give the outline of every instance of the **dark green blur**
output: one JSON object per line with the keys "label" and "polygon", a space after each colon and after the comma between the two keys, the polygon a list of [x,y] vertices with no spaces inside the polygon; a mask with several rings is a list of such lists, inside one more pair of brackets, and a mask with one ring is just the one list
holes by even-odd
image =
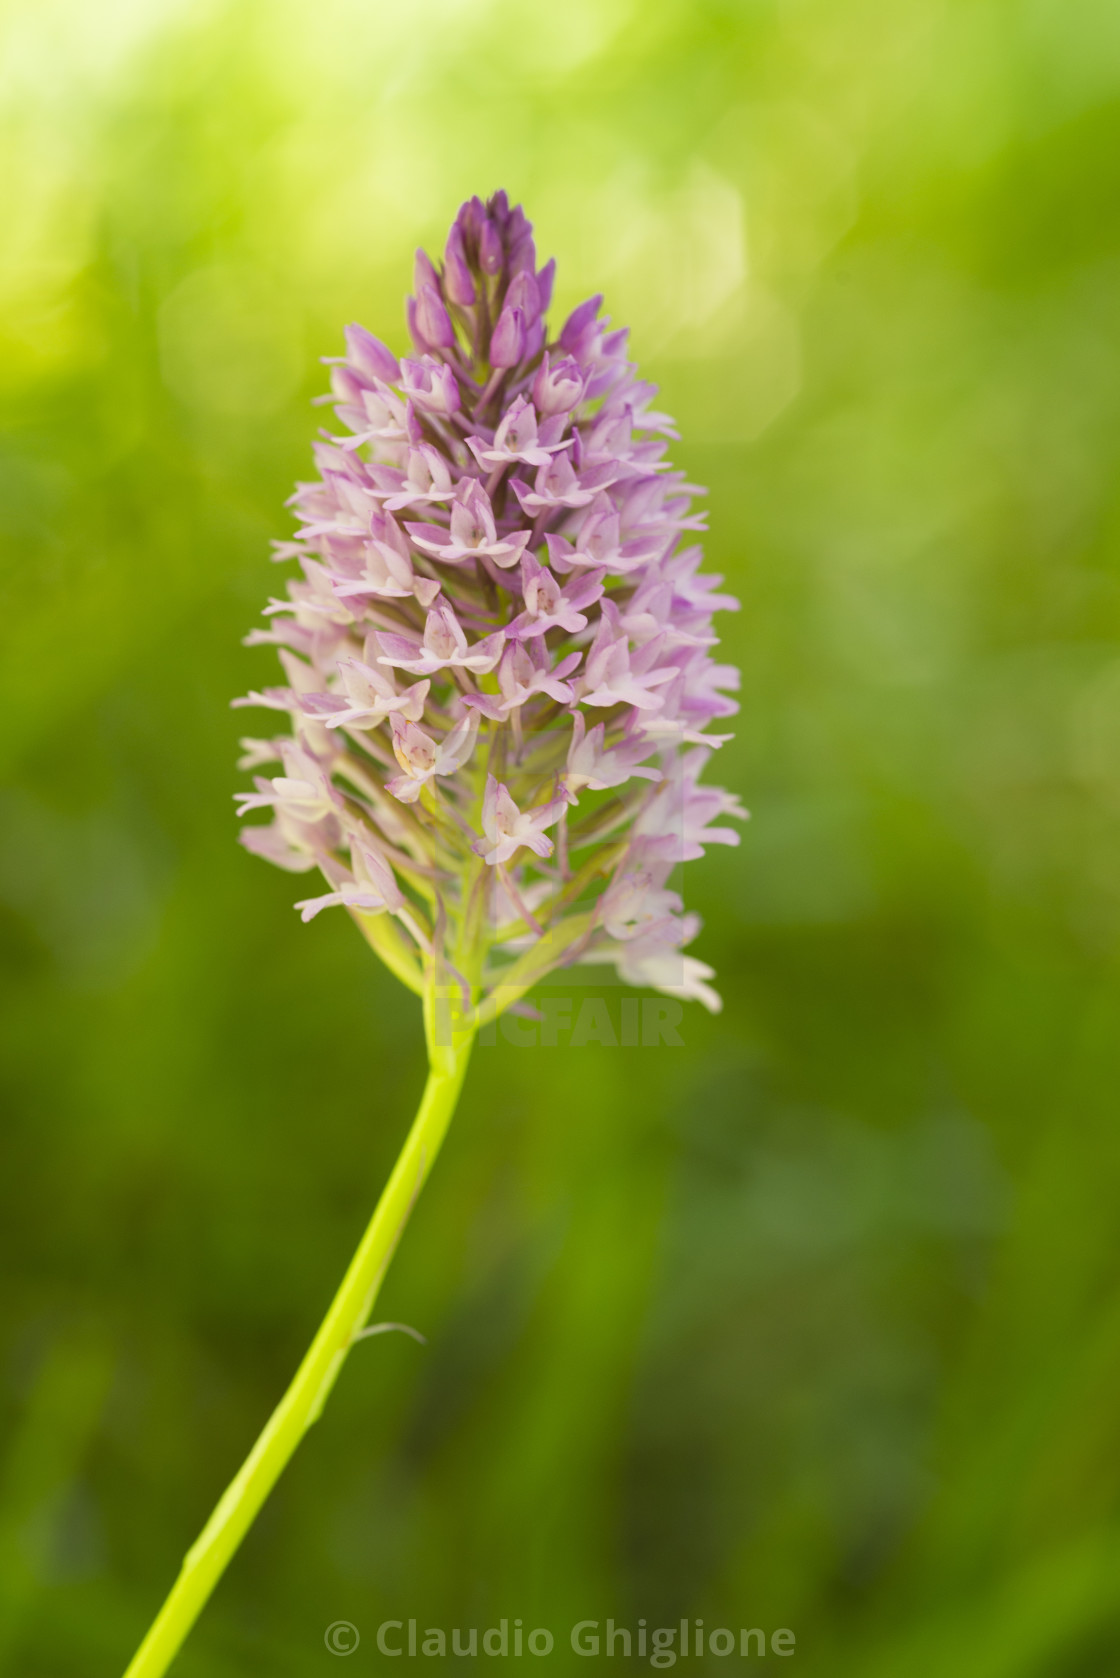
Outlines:
{"label": "dark green blur", "polygon": [[236,737],[268,726],[227,702],[272,675],[271,655],[238,644],[282,579],[266,558],[322,412],[308,406],[351,318],[400,345],[413,246],[435,247],[462,197],[505,185],[558,259],[561,308],[600,288],[682,429],[678,458],[711,491],[709,559],[744,600],[724,647],[745,672],[737,738],[711,767],[753,810],[740,850],[713,850],[684,880],[726,1003],[718,1019],[691,1005],[677,1047],[480,1047],[448,1142],[377,1309],[426,1333],[364,1342],[174,1669],[185,1678],[293,1678],[338,1672],[323,1631],[346,1619],[363,1635],[346,1675],[378,1670],[377,1624],[549,1626],[558,1643],[542,1674],[631,1669],[571,1653],[567,1629],[580,1619],[795,1630],[797,1656],[765,1664],[812,1678],[1105,1678],[1120,1670],[1120,602],[1120,13],[1087,0],[576,0],[540,8],[507,0],[204,0],[191,4],[22,0],[0,17],[0,326],[2,1139],[0,1143],[0,1671],[15,1678],[116,1678],[313,1332],[399,1146],[423,1081],[419,1011],[337,911],[303,927],[290,905],[303,888],[235,844]]}

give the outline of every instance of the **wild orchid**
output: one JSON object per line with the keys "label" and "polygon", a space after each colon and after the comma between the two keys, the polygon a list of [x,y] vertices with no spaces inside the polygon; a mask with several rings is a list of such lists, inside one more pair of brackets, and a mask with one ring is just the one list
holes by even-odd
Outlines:
{"label": "wild orchid", "polygon": [[237,807],[271,816],[241,832],[247,849],[294,873],[320,873],[328,889],[296,902],[305,921],[329,908],[345,909],[390,971],[422,999],[430,1072],[418,1115],[348,1273],[297,1375],[185,1562],[178,1580],[127,1674],[151,1678],[165,1670],[303,1433],[318,1416],[351,1346],[364,1333],[387,1264],[444,1136],[477,1034],[554,970],[578,963],[610,964],[622,981],[719,1008],[710,966],[683,952],[700,928],[668,881],[678,864],[739,838],[722,820],[744,815],[734,796],[699,779],[723,736],[709,730],[735,711],[736,670],[714,660],[713,614],[735,605],[700,568],[698,491],[666,458],[674,432],[595,297],[576,308],[553,338],[546,327],[555,263],[538,268],[531,225],[503,193],[461,207],[439,266],[418,252],[408,318],[415,354],[399,361],[380,340],[353,324],[330,375],[337,430],[313,445],[317,475],[292,496],[299,528],[275,553],[300,569],[248,642],[276,646],[287,682],[234,702],[287,715],[287,734],[243,741],[245,770],[261,770]]}

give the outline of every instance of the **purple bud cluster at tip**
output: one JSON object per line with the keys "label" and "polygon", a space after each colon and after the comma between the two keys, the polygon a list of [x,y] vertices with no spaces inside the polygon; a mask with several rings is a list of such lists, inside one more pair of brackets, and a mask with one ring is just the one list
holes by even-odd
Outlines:
{"label": "purple bud cluster at tip", "polygon": [[546,323],[555,263],[538,268],[530,222],[501,194],[460,208],[439,266],[418,252],[407,318],[416,353],[400,360],[360,325],[345,329],[346,355],[331,367],[332,400],[341,430],[313,446],[318,475],[291,498],[300,527],[275,557],[298,562],[302,576],[265,609],[270,625],[247,639],[277,645],[287,684],[238,700],[289,714],[291,734],[246,742],[243,767],[281,765],[241,798],[240,811],[269,808],[272,822],[242,831],[248,849],[296,873],[319,868],[331,890],[300,904],[305,919],[329,905],[393,919],[395,946],[429,978],[448,971],[481,992],[573,960],[613,963],[623,980],[719,1005],[707,965],[681,953],[700,925],[668,883],[675,866],[739,835],[719,820],[744,814],[731,794],[699,781],[712,749],[728,738],[707,730],[735,711],[736,669],[714,662],[713,613],[735,605],[702,570],[694,487],[665,458],[673,427],[626,356],[626,331],[611,330],[598,296],[576,308],[553,338]]}

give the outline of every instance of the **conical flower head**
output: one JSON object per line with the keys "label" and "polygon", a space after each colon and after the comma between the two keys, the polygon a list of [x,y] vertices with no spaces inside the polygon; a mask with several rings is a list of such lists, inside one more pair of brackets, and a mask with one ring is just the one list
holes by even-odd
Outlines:
{"label": "conical flower head", "polygon": [[699,568],[697,493],[666,457],[673,430],[594,297],[575,310],[554,337],[546,324],[554,263],[538,268],[530,222],[501,194],[462,205],[438,265],[418,252],[408,318],[415,354],[399,360],[363,327],[351,326],[330,382],[340,429],[314,446],[318,475],[292,497],[300,527],[276,554],[302,571],[267,611],[271,627],[248,638],[277,644],[290,684],[238,700],[289,713],[290,736],[245,742],[247,768],[278,760],[282,773],[259,778],[241,808],[272,808],[273,824],[243,833],[248,848],[291,870],[319,868],[331,891],[301,904],[305,917],[327,906],[346,907],[393,970],[417,989],[456,984],[472,1006],[502,1007],[559,964],[609,961],[624,979],[719,1006],[706,965],[680,953],[699,928],[667,883],[675,865],[739,836],[718,820],[744,814],[730,794],[699,781],[712,749],[728,737],[708,730],[733,712],[737,672],[714,661],[713,613],[734,605]]}

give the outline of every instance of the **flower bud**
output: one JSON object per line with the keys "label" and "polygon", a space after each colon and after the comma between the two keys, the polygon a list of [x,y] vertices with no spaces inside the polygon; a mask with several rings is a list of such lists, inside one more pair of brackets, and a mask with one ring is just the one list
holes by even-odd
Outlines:
{"label": "flower bud", "polygon": [[432,349],[448,348],[454,344],[455,336],[451,321],[443,302],[434,286],[426,285],[421,288],[416,303],[415,318],[416,330],[424,342]]}
{"label": "flower bud", "polygon": [[520,309],[527,324],[539,318],[541,311],[540,291],[532,270],[522,269],[515,274],[507,290],[504,307],[508,309]]}
{"label": "flower bud", "polygon": [[400,368],[397,360],[382,342],[361,325],[351,323],[344,332],[349,362],[357,374],[371,383],[377,379],[390,384],[400,378]]}
{"label": "flower bud", "polygon": [[525,346],[525,320],[521,309],[506,306],[500,315],[491,339],[490,358],[491,365],[497,368],[507,368],[515,366],[523,357]]}
{"label": "flower bud", "polygon": [[450,239],[445,259],[444,292],[450,302],[461,307],[469,307],[477,303],[477,291],[467,263],[461,249],[452,249]]}
{"label": "flower bud", "polygon": [[537,275],[537,281],[539,293],[541,311],[546,312],[551,302],[556,265],[554,257],[550,259]]}
{"label": "flower bud", "polygon": [[599,333],[596,317],[602,302],[602,295],[596,295],[577,307],[569,317],[561,331],[559,341],[561,348],[581,361],[585,361],[592,354],[594,342]]}
{"label": "flower bud", "polygon": [[413,287],[414,292],[418,298],[426,285],[430,286],[438,292],[439,284],[438,276],[434,266],[430,259],[422,249],[418,249],[415,253]]}
{"label": "flower bud", "polygon": [[479,242],[479,260],[482,270],[489,276],[493,277],[501,271],[503,262],[503,253],[501,237],[492,221],[488,217],[482,225]]}

